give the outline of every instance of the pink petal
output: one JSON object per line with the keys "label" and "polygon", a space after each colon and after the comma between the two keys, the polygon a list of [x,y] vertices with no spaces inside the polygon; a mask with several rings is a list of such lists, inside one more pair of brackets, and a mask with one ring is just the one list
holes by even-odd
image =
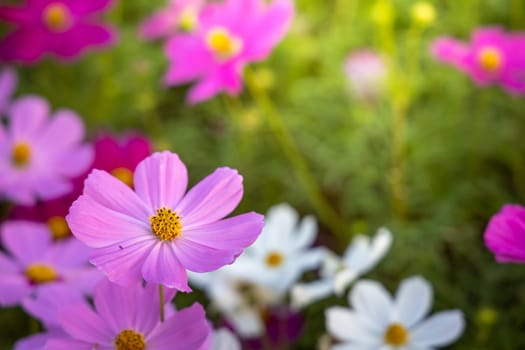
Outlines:
{"label": "pink petal", "polygon": [[91,145],[84,145],[76,147],[72,146],[62,149],[67,151],[67,153],[61,152],[60,157],[56,157],[57,159],[50,160],[48,166],[53,166],[57,171],[61,175],[68,178],[71,178],[79,176],[85,173],[93,162],[94,156],[94,151]]}
{"label": "pink petal", "polygon": [[114,336],[104,320],[97,314],[84,302],[69,307],[58,312],[58,321],[66,332],[74,339],[87,342],[94,344],[99,343],[103,344],[109,342]]}
{"label": "pink petal", "polygon": [[[69,339],[57,339],[53,338],[48,340],[45,347],[45,350],[73,350],[71,349],[80,350],[93,350],[93,344],[75,340]],[[106,350],[106,348],[98,346],[96,350]]]}
{"label": "pink petal", "polygon": [[225,167],[217,169],[211,174],[202,180],[189,191],[176,208],[175,211],[182,214],[183,219],[183,230],[191,229],[221,219],[232,212],[238,205],[243,195],[242,176],[234,169]]}
{"label": "pink petal", "polygon": [[18,83],[18,78],[14,69],[13,69],[7,67],[0,70],[0,115],[3,115],[10,103],[11,97],[15,90]]}
{"label": "pink petal", "polygon": [[191,289],[188,285],[187,275],[185,270],[171,246],[173,243],[161,242],[156,244],[144,262],[142,269],[142,273],[145,280],[150,283],[160,284],[185,292],[191,292]]}
{"label": "pink petal", "polygon": [[216,76],[209,76],[204,78],[199,82],[191,89],[187,98],[187,102],[192,105],[202,102],[211,98],[220,93],[223,89],[223,85],[220,80],[218,80]]}
{"label": "pink petal", "polygon": [[463,67],[462,63],[469,52],[468,46],[461,42],[460,42],[453,38],[447,37],[440,37],[433,42],[431,48],[431,54],[437,59],[445,63],[453,65],[457,67]]}
{"label": "pink petal", "polygon": [[87,265],[89,254],[91,249],[78,240],[74,239],[69,239],[61,241],[53,243],[48,252],[47,256],[49,260],[58,266],[69,267],[83,267]]}
{"label": "pink petal", "polygon": [[41,132],[44,127],[48,117],[49,111],[49,106],[46,100],[40,97],[34,96],[24,96],[13,102],[9,111],[11,125],[10,126],[11,133],[15,139],[22,139],[28,141],[33,140],[33,138]]}
{"label": "pink petal", "polygon": [[150,40],[159,38],[166,37],[174,32],[178,20],[176,11],[162,10],[156,13],[152,16],[146,19],[140,26],[139,31],[139,35],[144,39]]}
{"label": "pink petal", "polygon": [[158,152],[151,155],[138,164],[134,176],[134,184],[137,195],[141,198],[148,204],[150,208],[157,209],[164,207],[171,208],[175,207],[183,196],[186,190],[188,179],[187,170],[184,164],[179,158],[177,154],[166,151],[160,153]]}
{"label": "pink petal", "polygon": [[84,125],[81,118],[74,111],[62,109],[64,110],[58,110],[44,128],[38,138],[38,146],[43,147],[48,151],[53,152],[62,151],[81,142],[84,137],[85,133]]}
{"label": "pink petal", "polygon": [[239,252],[235,250],[220,250],[197,243],[191,241],[186,239],[178,239],[173,248],[177,257],[183,266],[187,269],[194,272],[208,272],[213,271],[225,265],[230,264],[234,261]]}
{"label": "pink petal", "polygon": [[13,306],[17,304],[31,293],[32,289],[25,277],[19,274],[7,274],[3,273],[2,278],[0,278],[0,305],[5,306]]}
{"label": "pink petal", "polygon": [[213,58],[205,46],[201,38],[192,34],[180,34],[172,37],[167,43],[165,49],[165,53],[171,63],[170,68],[164,78],[165,84],[169,86],[182,84],[196,79],[203,75],[215,65]]}
{"label": "pink petal", "polygon": [[2,241],[5,248],[24,265],[27,265],[44,257],[47,250],[51,245],[51,235],[46,225],[39,223],[20,221],[8,221],[1,227]]}

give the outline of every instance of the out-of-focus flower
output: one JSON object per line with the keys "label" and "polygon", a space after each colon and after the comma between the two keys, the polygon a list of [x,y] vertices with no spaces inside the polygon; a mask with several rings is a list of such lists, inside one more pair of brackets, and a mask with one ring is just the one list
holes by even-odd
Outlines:
{"label": "out-of-focus flower", "polygon": [[340,306],[328,308],[325,312],[326,318],[326,327],[330,334],[344,343],[332,347],[333,350],[338,349],[363,348],[370,349],[404,349],[408,350],[431,349],[448,345],[455,341],[462,334],[465,325],[462,312],[458,310],[451,310],[438,313],[424,320],[432,305],[432,287],[426,280],[420,277],[413,277],[403,281],[396,294],[394,300],[378,282],[363,280],[356,284],[349,295],[349,303],[353,306],[352,310]]}
{"label": "out-of-focus flower", "polygon": [[9,106],[11,102],[11,98],[17,86],[18,82],[18,77],[14,69],[9,67],[5,67],[0,70],[0,118],[7,111]]}
{"label": "out-of-focus flower", "polygon": [[222,328],[215,331],[214,330],[211,350],[241,350],[241,345],[239,341],[232,332],[225,328]]}
{"label": "out-of-focus flower", "polygon": [[392,236],[391,232],[384,228],[380,228],[373,239],[363,235],[357,235],[353,240],[346,250],[342,258],[340,258],[334,254],[327,254],[321,270],[321,279],[313,282],[297,284],[292,289],[292,304],[296,307],[302,307],[334,293],[339,295],[343,293],[347,286],[360,276],[372,269],[384,256],[390,248],[392,241]]}
{"label": "out-of-focus flower", "polygon": [[166,38],[180,31],[187,32],[195,30],[198,25],[198,18],[201,10],[205,3],[205,0],[169,0],[168,6],[145,20],[140,27],[139,32],[142,37],[147,40],[162,38]]}
{"label": "out-of-focus flower", "polygon": [[30,64],[40,60],[45,53],[50,53],[62,59],[72,59],[77,57],[88,47],[97,46],[101,47],[109,45],[114,41],[114,35],[112,30],[106,26],[98,23],[96,15],[110,7],[111,0],[92,0],[88,1],[66,0],[47,0],[33,1],[27,0],[20,6],[0,6],[0,19],[12,24],[14,28],[7,36],[0,41],[0,60],[9,61],[18,61]]}
{"label": "out-of-focus flower", "polygon": [[298,213],[287,204],[281,204],[271,208],[265,218],[265,226],[259,239],[240,256],[237,263],[231,267],[236,275],[243,280],[263,287],[275,296],[276,301],[282,298],[294,282],[296,282],[304,271],[318,267],[323,259],[326,250],[322,248],[311,248],[317,233],[317,226],[314,218],[310,216],[306,217],[298,224]]}
{"label": "out-of-focus flower", "polygon": [[46,344],[49,339],[56,338],[61,338],[67,335],[61,330],[51,330],[53,331],[40,332],[21,339],[16,342],[12,350],[46,350]]}
{"label": "out-of-focus flower", "polygon": [[90,261],[106,274],[111,281],[126,285],[144,279],[148,282],[161,284],[183,291],[191,291],[187,283],[186,269],[197,272],[210,272],[233,262],[244,249],[255,241],[263,227],[263,216],[254,212],[223,219],[236,208],[243,195],[242,178],[236,170],[224,167],[218,169],[195,186],[185,195],[188,178],[186,167],[176,154],[166,151],[153,154],[139,163],[134,174],[134,190],[105,171],[94,169],[85,182],[84,193],[74,202],[66,219],[74,235],[88,246],[94,248]]}
{"label": "out-of-focus flower", "polygon": [[293,3],[289,0],[275,0],[268,4],[262,0],[226,0],[222,3],[216,3],[210,4],[200,13],[198,29],[190,33],[181,33],[174,36],[167,42],[166,53],[171,65],[165,76],[165,82],[168,86],[177,85],[197,80],[196,84],[191,90],[188,97],[189,103],[197,103],[208,99],[223,91],[233,95],[238,94],[242,88],[242,74],[246,63],[264,60],[286,33],[294,13]]}
{"label": "out-of-focus flower", "polygon": [[84,136],[84,126],[81,119],[73,112],[68,110],[60,110],[55,113],[52,119],[48,120],[49,106],[44,99],[37,97],[23,97],[14,102],[10,109],[10,121],[7,127],[0,125],[0,193],[4,197],[18,204],[31,205],[35,203],[37,198],[44,200],[56,198],[71,191],[73,187],[71,179],[83,173],[93,161],[93,150],[91,146],[81,143]]}
{"label": "out-of-focus flower", "polygon": [[485,244],[495,255],[497,261],[501,263],[506,263],[510,262],[519,263],[525,263],[525,207],[513,204],[507,204],[495,215],[491,219],[485,231],[484,236]]}
{"label": "out-of-focus flower", "polygon": [[525,94],[525,49],[525,35],[521,33],[505,33],[501,28],[493,27],[475,29],[470,43],[464,43],[447,36],[436,38],[431,47],[431,53],[436,59],[453,66],[470,76],[478,86],[483,86],[494,84],[499,84],[507,91],[514,94]]}
{"label": "out-of-focus flower", "polygon": [[411,8],[411,15],[414,22],[420,26],[425,27],[430,25],[435,22],[436,16],[436,10],[434,6],[430,3],[426,1],[421,1],[414,4]]}
{"label": "out-of-focus flower", "polygon": [[3,276],[0,280],[0,305],[14,305],[20,303],[27,297],[37,297],[43,290],[57,285],[70,289],[71,293],[77,293],[90,294],[94,286],[102,276],[98,271],[88,264],[89,249],[76,240],[53,242],[47,227],[43,224],[19,221],[5,222],[0,231],[3,245],[9,255],[0,253],[0,272]]}
{"label": "out-of-focus flower", "polygon": [[347,58],[344,65],[344,70],[349,83],[350,89],[357,99],[368,101],[374,101],[384,93],[388,74],[388,70],[384,61],[378,53],[365,49],[352,52]]}
{"label": "out-of-focus flower", "polygon": [[56,350],[85,349],[99,348],[104,349],[149,349],[153,350],[172,349],[200,349],[209,339],[211,330],[205,317],[204,311],[201,305],[197,304],[182,310],[172,313],[164,322],[160,322],[159,297],[158,286],[149,284],[144,287],[139,283],[133,286],[122,287],[104,280],[95,288],[94,297],[95,311],[85,302],[60,310],[58,314],[58,321],[69,337],[60,339],[52,339],[47,342],[46,348]]}

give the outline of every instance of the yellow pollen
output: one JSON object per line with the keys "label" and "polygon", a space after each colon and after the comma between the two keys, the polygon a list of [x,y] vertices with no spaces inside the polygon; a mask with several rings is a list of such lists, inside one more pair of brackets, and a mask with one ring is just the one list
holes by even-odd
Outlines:
{"label": "yellow pollen", "polygon": [[130,187],[133,187],[133,173],[128,169],[123,167],[119,167],[110,172],[112,173],[111,174],[123,182]]}
{"label": "yellow pollen", "polygon": [[284,259],[283,255],[280,253],[276,251],[271,251],[266,257],[266,263],[268,267],[274,268],[278,267],[283,264]]}
{"label": "yellow pollen", "polygon": [[52,235],[55,240],[59,240],[67,238],[71,236],[71,232],[66,221],[64,217],[59,216],[55,216],[50,218],[47,220],[47,225],[50,230]]}
{"label": "yellow pollen", "polygon": [[141,333],[134,331],[130,329],[127,329],[120,332],[114,342],[116,350],[143,350],[146,346],[145,342],[144,337]]}
{"label": "yellow pollen", "polygon": [[22,168],[27,166],[29,164],[31,156],[31,149],[29,145],[24,142],[20,142],[16,144],[15,145],[12,151],[12,160],[15,166]]}
{"label": "yellow pollen", "polygon": [[43,19],[46,26],[51,30],[55,32],[62,32],[66,30],[70,27],[71,23],[71,15],[70,11],[67,6],[59,2],[48,4],[48,6],[44,9],[43,15]]}
{"label": "yellow pollen", "polygon": [[44,264],[37,263],[30,265],[26,268],[25,273],[26,277],[34,284],[42,284],[50,282],[57,280],[58,276],[55,270],[51,266]]}
{"label": "yellow pollen", "polygon": [[207,34],[206,41],[208,48],[214,53],[217,58],[221,60],[225,60],[231,58],[239,53],[242,47],[242,41],[234,36],[226,29],[221,27],[218,27],[213,29]]}
{"label": "yellow pollen", "polygon": [[171,241],[180,235],[182,228],[182,224],[180,218],[177,213],[168,208],[162,207],[156,211],[156,215],[150,217],[150,221],[151,227],[153,234],[157,236],[160,240],[165,241]]}
{"label": "yellow pollen", "polygon": [[409,334],[405,327],[398,323],[394,323],[389,326],[384,335],[384,341],[388,344],[394,346],[403,346],[408,342]]}
{"label": "yellow pollen", "polygon": [[494,73],[500,69],[502,65],[502,55],[500,50],[496,48],[492,47],[484,47],[479,53],[478,57],[478,61],[482,69],[490,73]]}
{"label": "yellow pollen", "polygon": [[182,30],[183,31],[190,32],[194,30],[197,24],[197,16],[194,10],[188,7],[183,10],[180,15],[178,21],[178,28]]}

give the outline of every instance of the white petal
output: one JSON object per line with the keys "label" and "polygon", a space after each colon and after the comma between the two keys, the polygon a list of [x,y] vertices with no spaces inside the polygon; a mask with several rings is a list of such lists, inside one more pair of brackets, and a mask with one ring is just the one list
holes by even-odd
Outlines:
{"label": "white petal", "polygon": [[227,314],[226,317],[232,322],[235,329],[240,336],[245,338],[256,337],[262,335],[264,331],[262,322],[260,317],[258,313],[251,309],[245,308]]}
{"label": "white petal", "polygon": [[291,293],[292,307],[297,308],[301,308],[328,296],[333,293],[333,283],[331,279],[323,279],[309,283],[297,284],[292,287]]}
{"label": "white petal", "polygon": [[334,345],[329,349],[334,350],[377,350],[377,347],[373,346],[369,346],[361,344],[353,343],[344,343],[340,344]]}
{"label": "white petal", "polygon": [[302,219],[300,226],[297,231],[297,234],[295,238],[296,242],[295,243],[297,247],[304,249],[310,247],[313,243],[315,239],[317,232],[317,224],[315,218],[312,216],[307,216]]}
{"label": "white petal", "polygon": [[392,245],[393,237],[392,233],[388,229],[384,228],[380,228],[373,239],[371,246],[371,250],[368,265],[363,273],[367,272],[377,264],[386,254]]}
{"label": "white petal", "polygon": [[381,336],[371,330],[363,323],[361,318],[354,312],[346,308],[338,306],[332,307],[325,310],[326,328],[328,332],[338,340],[355,342],[359,344],[372,346],[379,345],[382,341]]}
{"label": "white petal", "polygon": [[239,341],[232,332],[225,328],[217,329],[213,334],[213,341],[211,350],[241,350],[241,345]]}
{"label": "white petal", "polygon": [[395,305],[397,321],[399,321],[407,327],[410,328],[422,319],[429,311],[432,305],[433,293],[431,285],[424,279],[421,277],[417,276],[404,280],[397,291]]}
{"label": "white petal", "polygon": [[456,340],[463,333],[465,325],[464,317],[462,312],[458,310],[439,312],[415,327],[411,331],[411,343],[417,346],[445,346],[450,344]]}
{"label": "white petal", "polygon": [[353,239],[351,243],[347,248],[343,256],[344,264],[350,268],[357,270],[362,270],[366,266],[369,259],[370,242],[370,238],[366,236],[362,235],[356,235]]}
{"label": "white petal", "polygon": [[341,266],[343,266],[343,260],[338,256],[334,253],[330,251],[327,251],[323,260],[321,269],[320,273],[322,277],[333,277]]}
{"label": "white petal", "polygon": [[368,280],[362,280],[356,283],[349,296],[350,302],[360,316],[369,321],[370,326],[374,326],[378,329],[384,330],[391,320],[391,316],[393,308],[393,303],[391,297],[381,284],[377,282]]}
{"label": "white petal", "polygon": [[353,282],[359,276],[357,272],[357,271],[347,268],[345,268],[337,273],[334,280],[334,287],[335,293],[339,296],[341,296],[344,292],[349,284]]}

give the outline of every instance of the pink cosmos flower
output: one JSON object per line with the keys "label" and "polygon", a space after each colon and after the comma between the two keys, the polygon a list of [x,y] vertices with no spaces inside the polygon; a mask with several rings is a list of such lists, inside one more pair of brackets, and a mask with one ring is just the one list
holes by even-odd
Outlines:
{"label": "pink cosmos flower", "polygon": [[102,349],[135,349],[168,350],[204,349],[205,344],[209,348],[211,336],[211,330],[206,319],[202,306],[198,304],[171,314],[164,322],[160,323],[159,299],[158,286],[148,284],[143,288],[140,283],[130,287],[122,287],[105,280],[97,285],[94,294],[95,311],[85,303],[80,303],[59,311],[58,321],[70,338],[52,339],[47,342],[46,349],[53,350],[66,350],[77,349],[81,350]]}
{"label": "pink cosmos flower", "polygon": [[83,195],[74,202],[66,219],[74,235],[83,242],[94,249],[90,261],[106,274],[111,281],[124,285],[135,283],[143,278],[148,282],[160,284],[183,291],[191,291],[188,285],[186,269],[197,272],[208,272],[233,262],[243,249],[253,243],[263,228],[263,216],[254,212],[224,219],[239,203],[243,193],[242,178],[234,169],[220,168],[200,182],[185,195],[188,180],[186,167],[176,154],[166,151],[155,153],[139,163],[134,174],[134,191],[105,171],[95,170],[89,175],[85,183]]}
{"label": "pink cosmos flower", "polygon": [[191,31],[195,29],[197,25],[199,13],[206,1],[204,0],[169,0],[168,6],[165,8],[157,12],[143,22],[139,30],[140,35],[145,39],[150,40],[154,39],[165,38],[180,31]]}
{"label": "pink cosmos flower", "polygon": [[62,59],[72,59],[77,57],[87,48],[91,46],[108,46],[114,41],[114,35],[112,30],[106,26],[97,23],[96,15],[109,7],[111,0],[91,0],[87,1],[69,0],[27,0],[20,6],[0,6],[0,19],[12,24],[14,28],[7,36],[0,41],[0,60],[9,61],[17,61],[30,64],[40,60],[45,53],[51,53]]}
{"label": "pink cosmos flower", "polygon": [[503,263],[511,262],[518,263],[525,263],[525,207],[514,204],[507,204],[495,215],[491,218],[485,231],[484,238],[486,246],[494,253],[498,262]]}
{"label": "pink cosmos flower", "polygon": [[196,85],[191,89],[188,99],[190,103],[197,103],[210,98],[223,91],[235,96],[242,90],[242,73],[245,65],[250,62],[261,61],[269,55],[272,49],[284,36],[290,24],[294,12],[293,3],[289,0],[275,0],[268,4],[262,0],[226,0],[222,3],[213,3],[203,9],[199,18],[199,25],[197,29],[190,33],[174,35],[167,43],[166,52],[171,65],[165,77],[165,82],[167,86],[177,85],[197,80]]}
{"label": "pink cosmos flower", "polygon": [[11,101],[12,94],[13,94],[18,82],[18,78],[16,73],[14,69],[7,67],[3,67],[5,68],[0,69],[0,117],[6,112],[8,108]]}
{"label": "pink cosmos flower", "polygon": [[505,33],[501,28],[493,27],[479,28],[473,33],[471,43],[464,43],[447,36],[436,39],[432,45],[431,52],[436,59],[453,66],[469,75],[477,85],[484,86],[491,84],[499,84],[507,91],[514,94],[525,94],[525,35],[521,33]]}
{"label": "pink cosmos flower", "polygon": [[44,99],[37,97],[23,97],[14,102],[10,109],[10,124],[6,127],[0,124],[0,191],[0,195],[19,204],[28,205],[34,204],[37,198],[44,200],[56,198],[71,191],[73,187],[70,179],[82,174],[92,162],[93,156],[93,151],[90,145],[81,144],[84,134],[84,127],[82,121],[74,112],[67,110],[60,110],[55,113],[52,119],[48,119],[49,107]]}
{"label": "pink cosmos flower", "polygon": [[0,273],[2,277],[0,281],[0,305],[16,305],[28,297],[37,297],[45,289],[58,285],[70,289],[71,293],[78,293],[89,294],[101,277],[100,273],[88,264],[89,249],[76,240],[71,240],[59,242],[53,242],[46,226],[42,224],[20,221],[11,221],[5,223],[0,230],[3,246],[9,255],[0,252]]}
{"label": "pink cosmos flower", "polygon": [[387,76],[388,72],[386,64],[379,54],[373,51],[365,49],[361,49],[353,52],[346,58],[344,65],[344,70],[349,82],[350,88],[355,97],[361,100],[370,101],[376,100],[383,92],[386,85]]}

